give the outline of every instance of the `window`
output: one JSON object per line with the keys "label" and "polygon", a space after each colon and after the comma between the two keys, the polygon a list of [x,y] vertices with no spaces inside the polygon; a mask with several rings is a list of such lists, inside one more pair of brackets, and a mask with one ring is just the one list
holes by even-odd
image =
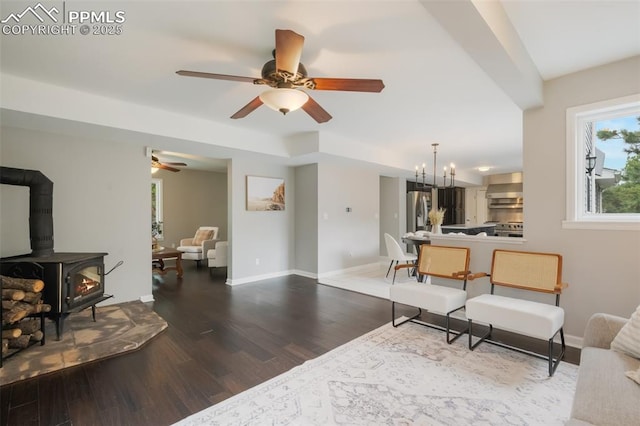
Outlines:
{"label": "window", "polygon": [[563,228],[602,229],[633,229],[640,230],[640,94],[626,97],[567,109],[566,119],[567,141],[567,190],[566,219],[563,223]]}
{"label": "window", "polygon": [[151,179],[151,218],[152,236],[161,242],[163,239],[163,220],[162,209],[162,179]]}

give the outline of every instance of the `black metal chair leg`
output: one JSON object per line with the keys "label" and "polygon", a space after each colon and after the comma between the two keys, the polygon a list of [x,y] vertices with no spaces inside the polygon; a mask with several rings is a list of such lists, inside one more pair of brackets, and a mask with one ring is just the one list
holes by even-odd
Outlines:
{"label": "black metal chair leg", "polygon": [[489,324],[489,331],[484,335],[480,337],[478,341],[474,344],[473,342],[472,325],[472,320],[470,319],[468,320],[469,328],[468,326],[469,340],[469,350],[473,350],[481,343],[486,339],[490,337],[492,333],[492,326],[493,325]]}
{"label": "black metal chair leg", "polygon": [[385,277],[388,277],[390,271],[393,265],[393,260],[391,260],[388,270]]}
{"label": "black metal chair leg", "polygon": [[398,323],[395,322],[395,302],[392,301],[392,323],[393,327],[397,327],[405,323],[413,320],[421,316],[422,310],[421,312],[421,308],[416,308],[418,309],[418,313],[411,317],[406,319],[405,320]]}
{"label": "black metal chair leg", "polygon": [[548,356],[549,374],[550,378],[554,374],[560,362],[564,357],[566,346],[563,332],[563,328],[559,329],[561,340],[561,351],[554,363],[553,354],[554,341],[555,335],[549,340],[549,352]]}
{"label": "black metal chair leg", "polygon": [[454,337],[450,339],[450,314],[460,309],[462,308],[460,308],[446,314],[445,324],[446,326],[446,340],[448,344],[451,344],[459,338],[466,333],[470,333],[470,331],[469,327],[459,332],[454,333],[452,333],[456,335]]}

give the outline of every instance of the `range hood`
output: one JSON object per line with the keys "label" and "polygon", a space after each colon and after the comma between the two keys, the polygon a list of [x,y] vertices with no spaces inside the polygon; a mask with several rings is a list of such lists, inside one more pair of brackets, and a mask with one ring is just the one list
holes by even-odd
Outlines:
{"label": "range hood", "polygon": [[523,185],[520,181],[520,183],[508,183],[492,184],[488,185],[486,193],[486,198],[491,199],[495,199],[500,198],[504,199],[523,198]]}

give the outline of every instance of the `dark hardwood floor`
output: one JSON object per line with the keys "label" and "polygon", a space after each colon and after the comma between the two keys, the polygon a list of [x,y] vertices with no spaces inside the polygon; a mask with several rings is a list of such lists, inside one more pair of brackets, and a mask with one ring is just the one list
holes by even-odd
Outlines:
{"label": "dark hardwood floor", "polygon": [[[185,262],[185,276],[180,283],[171,272],[161,281],[154,281],[154,296],[153,309],[170,324],[166,330],[137,351],[0,387],[0,425],[165,425],[170,424],[299,365],[390,321],[390,303],[384,300],[318,284],[314,280],[297,276],[285,277],[231,287],[225,285],[225,270],[210,273],[207,267],[196,268],[194,262]],[[495,331],[494,338],[543,353],[547,343]],[[564,361],[578,363],[579,350],[569,347]],[[440,322],[441,317],[431,316],[429,321]]]}

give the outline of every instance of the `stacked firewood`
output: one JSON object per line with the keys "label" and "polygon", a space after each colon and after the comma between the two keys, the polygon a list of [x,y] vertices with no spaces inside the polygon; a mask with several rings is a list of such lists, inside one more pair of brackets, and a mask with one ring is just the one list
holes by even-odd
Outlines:
{"label": "stacked firewood", "polygon": [[33,342],[42,341],[44,335],[41,329],[41,321],[37,318],[26,318],[31,315],[51,311],[51,306],[42,302],[42,291],[44,287],[44,281],[37,279],[14,278],[0,275],[2,292],[1,296],[2,302],[2,355],[8,353],[10,349],[23,349],[27,347]]}

